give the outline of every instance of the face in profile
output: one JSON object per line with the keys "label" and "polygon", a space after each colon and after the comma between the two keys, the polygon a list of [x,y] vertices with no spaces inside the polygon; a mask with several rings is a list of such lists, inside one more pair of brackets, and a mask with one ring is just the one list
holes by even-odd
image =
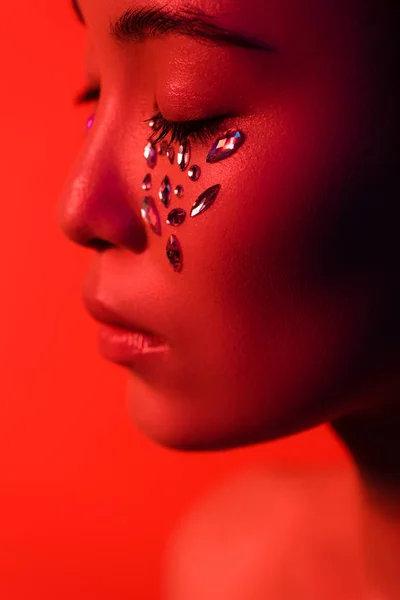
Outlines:
{"label": "face in profile", "polygon": [[[187,2],[155,3],[149,8],[130,0],[80,0],[79,7],[88,32],[87,76],[90,86],[101,86],[94,117],[58,204],[60,226],[72,241],[96,250],[84,284],[84,298],[89,310],[100,305],[129,329],[152,332],[166,340],[167,349],[138,357],[127,365],[129,404],[135,423],[150,439],[170,447],[189,449],[232,447],[273,439],[331,420],[363,406],[366,394],[394,353],[398,326],[394,292],[399,282],[396,262],[398,189],[396,145],[398,137],[390,5],[372,0],[254,0],[194,1],[189,11]],[[207,161],[212,145],[230,129],[244,142],[220,160]],[[189,164],[178,163],[178,151],[184,141],[190,144]],[[210,187],[219,191],[207,206]],[[165,154],[172,146],[175,158]],[[192,215],[194,205],[204,209]]]}

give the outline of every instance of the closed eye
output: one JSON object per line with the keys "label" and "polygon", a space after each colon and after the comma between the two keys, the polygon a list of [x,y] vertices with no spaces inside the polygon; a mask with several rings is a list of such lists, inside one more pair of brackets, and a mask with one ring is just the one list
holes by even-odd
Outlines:
{"label": "closed eye", "polygon": [[[158,143],[169,135],[171,136],[169,142],[170,144],[177,140],[180,144],[186,139],[190,139],[194,142],[204,143],[212,139],[218,133],[225,129],[224,124],[229,115],[221,116],[207,119],[177,122],[167,121],[159,111],[156,115],[143,121],[148,124],[153,121],[152,132],[149,139],[152,143]],[[78,106],[84,104],[99,100],[101,90],[99,86],[90,86],[78,93],[74,100],[74,104]]]}
{"label": "closed eye", "polygon": [[197,120],[192,121],[174,122],[166,120],[160,112],[149,119],[145,119],[145,123],[153,122],[153,132],[148,140],[155,144],[160,141],[170,134],[169,144],[177,140],[180,144],[186,139],[191,139],[195,142],[205,142],[210,140],[220,131],[227,116],[222,116],[209,119]]}

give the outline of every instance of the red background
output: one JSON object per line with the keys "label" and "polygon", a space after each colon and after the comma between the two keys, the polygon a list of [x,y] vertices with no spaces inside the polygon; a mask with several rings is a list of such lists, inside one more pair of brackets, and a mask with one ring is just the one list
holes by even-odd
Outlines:
{"label": "red background", "polygon": [[179,453],[159,447],[142,436],[131,421],[125,403],[126,371],[106,361],[97,352],[95,323],[83,309],[80,286],[93,253],[74,245],[64,238],[55,221],[55,209],[59,190],[83,139],[84,124],[91,107],[76,109],[72,103],[73,94],[84,85],[85,32],[74,16],[67,0],[21,0],[2,4],[0,30],[2,86],[0,115],[1,123],[1,280],[0,477],[0,599],[5,600],[80,600],[124,600],[135,598],[158,600],[163,547],[180,514],[221,479],[251,464],[328,464],[344,462],[345,454],[326,426],[271,444],[218,453]]}

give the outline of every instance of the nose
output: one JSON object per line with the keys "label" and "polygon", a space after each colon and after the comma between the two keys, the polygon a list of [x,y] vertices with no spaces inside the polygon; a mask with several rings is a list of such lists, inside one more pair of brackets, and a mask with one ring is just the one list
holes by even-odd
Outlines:
{"label": "nose", "polygon": [[111,247],[124,247],[136,253],[142,252],[146,246],[147,236],[144,222],[141,217],[136,195],[129,184],[128,179],[120,173],[126,160],[119,160],[116,150],[110,152],[110,143],[96,146],[94,140],[91,144],[87,139],[87,143],[76,160],[65,182],[56,207],[56,219],[64,234],[72,241],[80,245],[101,251]]}

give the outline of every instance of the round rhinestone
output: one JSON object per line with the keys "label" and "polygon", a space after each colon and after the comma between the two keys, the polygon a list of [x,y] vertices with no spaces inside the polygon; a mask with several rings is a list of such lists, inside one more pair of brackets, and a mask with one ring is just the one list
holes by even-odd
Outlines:
{"label": "round rhinestone", "polygon": [[180,198],[182,197],[184,193],[184,189],[182,185],[177,185],[174,190],[174,194],[176,197]]}
{"label": "round rhinestone", "polygon": [[184,221],[186,217],[186,212],[184,209],[180,208],[176,208],[171,211],[168,215],[166,222],[169,225],[176,227],[182,224]]}
{"label": "round rhinestone", "polygon": [[199,166],[197,165],[193,165],[189,168],[188,173],[188,177],[193,181],[197,181],[199,178],[201,174],[201,170]]}

